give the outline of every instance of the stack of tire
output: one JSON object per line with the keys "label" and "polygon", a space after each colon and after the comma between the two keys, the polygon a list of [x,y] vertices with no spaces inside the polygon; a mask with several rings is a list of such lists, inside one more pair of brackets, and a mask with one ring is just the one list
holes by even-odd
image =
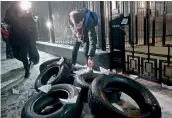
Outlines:
{"label": "stack of tire", "polygon": [[[153,95],[148,89],[137,82],[126,77],[119,75],[106,75],[93,73],[92,71],[84,74],[79,75],[74,79],[71,74],[72,70],[70,62],[66,59],[64,59],[64,62],[60,65],[56,63],[61,59],[59,58],[50,60],[40,65],[40,73],[35,82],[35,89],[39,92],[33,96],[27,101],[22,110],[21,118],[80,118],[83,107],[83,102],[88,102],[91,111],[95,118],[134,118],[138,117],[145,118],[161,118],[161,109],[159,103]],[[119,110],[114,106],[112,106],[111,102],[118,102],[121,95],[120,91],[124,92],[133,98],[136,102],[140,108],[140,116],[132,116],[123,112]],[[50,82],[52,86],[48,93],[41,92],[38,88],[44,85],[46,85],[50,77],[56,73],[56,77],[54,81]],[[70,100],[75,98],[75,102],[62,103],[61,99],[66,101]]]}

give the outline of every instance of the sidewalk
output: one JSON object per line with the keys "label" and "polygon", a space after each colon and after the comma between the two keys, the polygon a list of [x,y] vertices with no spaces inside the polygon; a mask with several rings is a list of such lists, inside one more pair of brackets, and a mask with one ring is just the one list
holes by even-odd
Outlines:
{"label": "sidewalk", "polygon": [[143,85],[144,85],[151,91],[158,101],[161,107],[162,113],[162,118],[172,118],[172,91],[169,90],[161,87],[161,85],[156,83],[145,80],[141,78],[139,78],[135,80],[137,81]]}
{"label": "sidewalk", "polygon": [[[4,45],[1,45],[1,79],[1,87],[4,87],[0,90],[6,91],[2,93],[1,94],[1,117],[4,118],[20,118],[21,110],[25,102],[36,92],[34,88],[34,83],[39,73],[39,65],[45,61],[51,59],[55,58],[55,56],[51,55],[48,54],[43,52],[39,52],[40,56],[40,60],[39,64],[35,65],[31,70],[31,76],[27,79],[24,78],[24,71],[23,64],[19,61],[15,59],[6,60],[5,58]],[[11,90],[14,89],[13,91]]]}

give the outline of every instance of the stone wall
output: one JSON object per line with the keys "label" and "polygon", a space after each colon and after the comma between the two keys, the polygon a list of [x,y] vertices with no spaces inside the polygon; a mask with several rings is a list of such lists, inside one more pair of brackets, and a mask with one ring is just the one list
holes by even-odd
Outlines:
{"label": "stone wall", "polygon": [[[41,51],[43,51],[56,56],[61,57],[61,56],[66,58],[71,59],[72,57],[72,52],[73,46],[60,44],[54,44],[46,42],[42,42],[38,41],[37,44],[37,48]],[[99,66],[103,67],[108,69],[109,67],[109,53],[105,51],[102,51],[97,49],[96,52],[96,54],[94,58],[93,57],[95,66],[94,68],[96,69],[99,69]],[[77,62],[78,63],[82,65],[86,65],[87,63],[84,53],[82,48],[81,47],[78,53],[78,57]]]}

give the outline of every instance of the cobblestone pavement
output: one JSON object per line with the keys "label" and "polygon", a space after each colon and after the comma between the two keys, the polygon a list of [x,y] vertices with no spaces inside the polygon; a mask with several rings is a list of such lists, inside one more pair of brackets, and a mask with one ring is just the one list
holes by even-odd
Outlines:
{"label": "cobblestone pavement", "polygon": [[[34,66],[31,70],[31,75],[29,79],[27,79],[21,84],[13,88],[20,92],[18,94],[14,94],[11,89],[8,91],[7,91],[1,95],[1,117],[4,118],[20,118],[22,108],[26,101],[37,92],[33,89],[35,80],[39,73],[39,65],[43,62],[50,59],[55,58],[55,56],[43,52],[39,52],[40,54],[40,63]],[[171,118],[172,116],[172,108],[171,110],[172,104],[172,92],[166,89],[161,88],[161,86],[156,84],[139,78],[139,79],[135,80],[143,84],[148,87],[151,91],[156,97],[160,104],[162,108],[163,115],[162,118]],[[3,74],[3,81],[5,81],[10,78],[12,78],[15,76],[22,75],[23,70],[24,71],[22,67],[22,63],[16,60],[17,59],[6,60],[5,57],[3,48],[0,49],[2,49],[1,52],[1,77]],[[87,113],[91,113],[90,112],[88,108],[88,104],[87,104],[85,105],[84,106],[84,111],[85,109]],[[82,115],[82,118],[92,118],[92,116],[88,114],[86,115]],[[18,69],[18,71],[11,71],[15,69]]]}

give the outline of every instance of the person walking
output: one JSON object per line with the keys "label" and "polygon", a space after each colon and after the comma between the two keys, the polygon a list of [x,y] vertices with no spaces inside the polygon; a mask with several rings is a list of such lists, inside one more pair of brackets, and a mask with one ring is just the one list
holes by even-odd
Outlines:
{"label": "person walking", "polygon": [[15,1],[9,6],[11,7],[7,9],[5,16],[5,22],[10,25],[10,43],[12,47],[13,55],[15,58],[23,63],[25,71],[25,78],[28,78],[30,75],[30,67],[29,62],[27,57],[28,51],[29,37],[27,33],[24,29],[20,21],[21,21],[20,16],[20,3],[19,1]]}

